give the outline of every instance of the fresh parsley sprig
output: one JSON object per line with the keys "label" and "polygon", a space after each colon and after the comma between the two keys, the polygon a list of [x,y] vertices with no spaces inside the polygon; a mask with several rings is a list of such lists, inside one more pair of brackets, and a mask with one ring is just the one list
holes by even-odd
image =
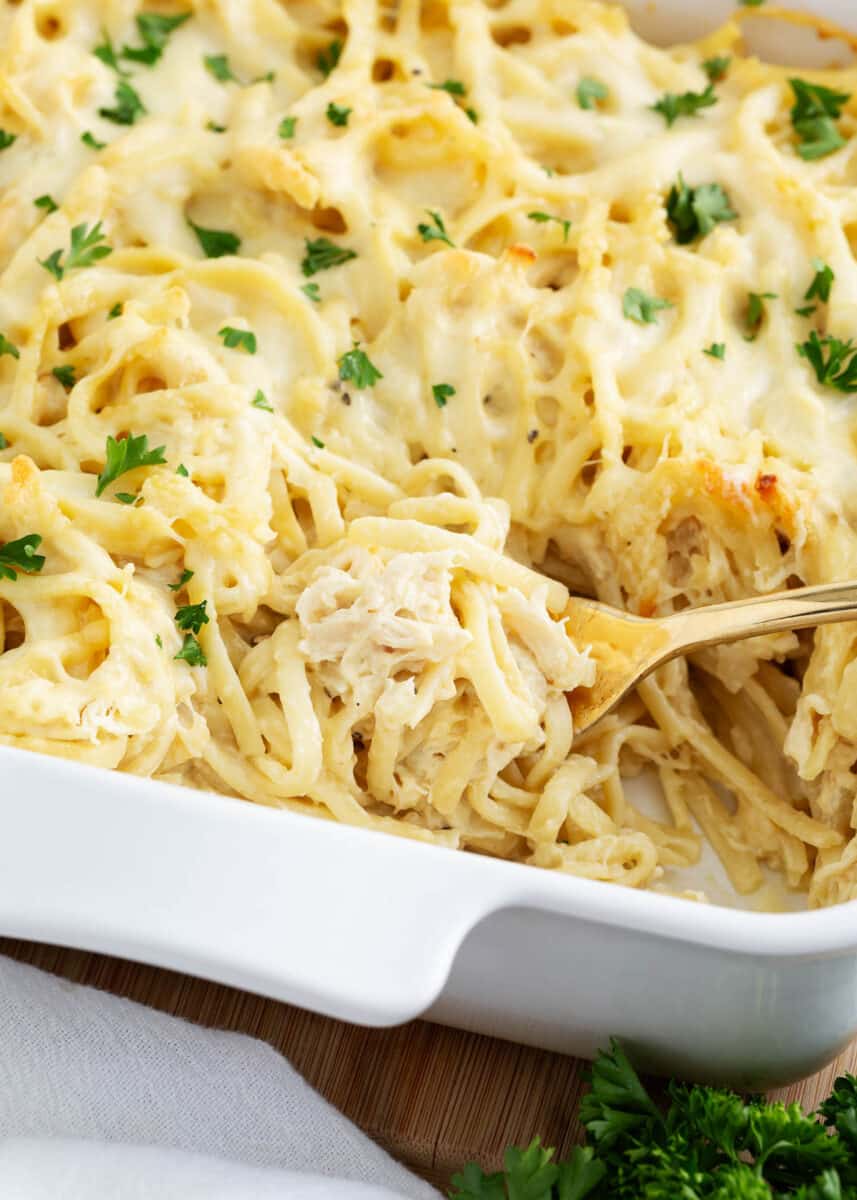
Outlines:
{"label": "fresh parsley sprig", "polygon": [[52,374],[63,387],[66,391],[70,391],[75,385],[76,381],[75,367],[69,364],[52,368]]}
{"label": "fresh parsley sprig", "polygon": [[218,335],[223,341],[224,347],[232,349],[240,349],[251,355],[255,354],[257,350],[257,339],[255,334],[251,331],[238,329],[227,325],[218,330]]}
{"label": "fresh parsley sprig", "polygon": [[207,228],[195,224],[191,219],[187,221],[193,231],[206,257],[213,258],[237,254],[241,247],[241,239],[232,232]]}
{"label": "fresh parsley sprig", "polygon": [[325,79],[327,78],[339,63],[343,48],[343,44],[341,40],[335,39],[317,53],[316,64]]}
{"label": "fresh parsley sprig", "polygon": [[56,250],[45,260],[38,260],[40,264],[60,282],[68,270],[91,267],[112,253],[112,247],[107,244],[100,220],[89,230],[84,222],[71,228],[70,247],[65,263],[62,262],[63,250]]}
{"label": "fresh parsley sprig", "polygon": [[0,546],[0,579],[16,581],[19,571],[28,574],[39,573],[44,567],[45,557],[36,553],[42,541],[42,537],[34,532]]}
{"label": "fresh parsley sprig", "polygon": [[418,224],[417,229],[423,242],[438,241],[444,242],[451,247],[455,245],[449,236],[442,218],[438,212],[431,210],[426,210],[431,222]]}
{"label": "fresh parsley sprig", "polygon": [[659,311],[667,308],[674,307],[674,302],[650,295],[638,288],[632,287],[627,289],[623,296],[622,309],[624,316],[640,324],[657,324],[657,319],[655,314]]}
{"label": "fresh parsley sprig", "polygon": [[829,302],[831,287],[835,279],[835,275],[831,267],[822,260],[814,257],[811,264],[815,273],[812,281],[803,298],[808,301],[817,299],[824,303]]}
{"label": "fresh parsley sprig", "polygon": [[318,272],[336,267],[356,258],[357,254],[354,250],[340,246],[324,236],[315,240],[305,239],[305,255],[301,263],[302,274],[306,277],[310,277]]}
{"label": "fresh parsley sprig", "polygon": [[717,97],[714,91],[713,82],[709,84],[703,92],[697,93],[689,91],[682,94],[666,93],[652,106],[654,110],[661,114],[664,118],[669,128],[679,117],[696,115],[701,109],[710,107],[717,103]]}
{"label": "fresh parsley sprig", "polygon": [[799,140],[797,151],[800,157],[809,161],[828,156],[846,143],[834,122],[840,117],[842,108],[851,98],[851,93],[838,92],[818,84],[792,77],[789,81],[794,95],[794,104],[790,113],[792,125]]}
{"label": "fresh parsley sprig", "polygon": [[597,107],[598,103],[606,99],[609,94],[609,89],[603,81],[590,77],[582,77],[576,88],[576,95],[579,107],[585,110],[591,110]]}
{"label": "fresh parsley sprig", "polygon": [[209,623],[210,618],[206,611],[207,601],[203,600],[200,604],[181,606],[177,608],[175,616],[176,624],[180,630],[198,634],[202,626]]}
{"label": "fresh parsley sprig", "polygon": [[358,389],[373,387],[377,381],[383,377],[382,373],[374,365],[363,350],[359,349],[359,343],[355,342],[352,349],[341,356],[338,361],[339,379],[343,381],[352,381]]}
{"label": "fresh parsley sprig", "polygon": [[701,65],[709,80],[713,83],[719,82],[726,76],[732,61],[731,56],[715,56],[703,61]]}
{"label": "fresh parsley sprig", "polygon": [[440,383],[432,385],[432,393],[435,404],[438,408],[442,408],[446,406],[448,400],[456,394],[455,387],[447,383]]}
{"label": "fresh parsley sprig", "polygon": [[179,651],[174,656],[174,660],[185,661],[188,665],[196,667],[206,667],[208,660],[197,638],[192,633],[186,633]]}
{"label": "fresh parsley sprig", "polygon": [[778,294],[769,292],[762,293],[748,292],[747,305],[745,316],[745,323],[747,332],[744,336],[745,341],[754,341],[758,335],[766,314],[765,300],[778,299]]}
{"label": "fresh parsley sprig", "polygon": [[103,107],[98,110],[100,116],[114,123],[122,125],[133,125],[140,116],[145,115],[146,109],[140,96],[128,81],[120,78],[115,91],[115,107],[111,108]]}
{"label": "fresh parsley sprig", "polygon": [[732,209],[728,195],[718,183],[703,184],[696,187],[688,187],[680,173],[677,183],[673,185],[668,196],[666,208],[668,221],[672,227],[676,241],[680,244],[688,244],[709,234],[718,223],[737,219],[738,214]]}
{"label": "fresh parsley sprig", "polygon": [[12,134],[5,130],[0,129],[0,151],[7,149],[17,140],[18,135]]}
{"label": "fresh parsley sprig", "polygon": [[136,437],[130,434],[126,437],[118,440],[109,435],[106,440],[105,465],[97,480],[95,495],[100,496],[109,485],[124,474],[140,467],[162,464],[166,462],[164,455],[165,446],[148,449],[148,436],[144,434]]}
{"label": "fresh parsley sprig", "polygon": [[15,359],[20,359],[20,353],[18,347],[9,340],[4,334],[0,333],[0,357],[7,355]]}
{"label": "fresh parsley sprig", "polygon": [[353,110],[350,107],[340,106],[331,101],[327,106],[326,113],[327,120],[333,125],[337,127],[344,127],[348,125],[349,116]]}
{"label": "fresh parsley sprig", "polygon": [[810,363],[820,384],[845,393],[857,393],[857,348],[851,338],[845,341],[832,336],[819,337],[818,331],[812,330],[807,340],[796,345],[797,353]]}
{"label": "fresh parsley sprig", "polygon": [[161,57],[171,34],[191,17],[191,11],[170,16],[153,13],[138,14],[135,19],[142,43],[140,47],[125,46],[121,53],[123,58],[151,67],[155,65]]}
{"label": "fresh parsley sprig", "polygon": [[541,211],[531,211],[526,214],[528,219],[537,223],[545,224],[551,222],[557,223],[563,229],[563,242],[567,242],[570,229],[572,224],[571,220],[567,219]]}

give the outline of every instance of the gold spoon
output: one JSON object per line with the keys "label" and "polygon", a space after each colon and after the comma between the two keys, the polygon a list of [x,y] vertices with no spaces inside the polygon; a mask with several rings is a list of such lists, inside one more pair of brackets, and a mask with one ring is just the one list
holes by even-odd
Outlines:
{"label": "gold spoon", "polygon": [[589,645],[597,670],[595,682],[591,688],[577,688],[568,696],[577,735],[616,705],[636,684],[657,667],[675,657],[709,645],[734,642],[751,637],[857,618],[857,581],[793,589],[738,601],[686,609],[663,619],[640,618],[605,605],[573,597],[566,610],[566,629],[577,646]]}

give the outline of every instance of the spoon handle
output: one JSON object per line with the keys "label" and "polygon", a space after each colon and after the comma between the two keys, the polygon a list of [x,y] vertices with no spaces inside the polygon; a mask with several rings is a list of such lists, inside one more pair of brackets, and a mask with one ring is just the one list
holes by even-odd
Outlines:
{"label": "spoon handle", "polygon": [[663,622],[671,634],[670,657],[712,644],[732,642],[764,634],[786,631],[857,618],[857,580],[802,588],[730,602],[684,610],[672,615]]}

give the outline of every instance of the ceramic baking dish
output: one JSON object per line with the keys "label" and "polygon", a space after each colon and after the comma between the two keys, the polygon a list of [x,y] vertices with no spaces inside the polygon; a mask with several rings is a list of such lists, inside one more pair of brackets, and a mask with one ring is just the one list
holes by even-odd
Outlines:
{"label": "ceramic baking dish", "polygon": [[[790,1081],[818,1069],[857,1034],[857,902],[825,911],[764,914],[642,893],[435,847],[0,747],[0,932],[130,957],[212,978],[355,1022],[388,1026],[423,1014],[435,1020],[581,1055],[590,1055],[613,1034],[623,1037],[643,1067],[755,1087]],[[729,14],[729,3],[629,0],[638,28],[659,40],[695,36]],[[817,41],[811,32],[768,27],[768,53],[803,65],[843,59],[841,43]],[[855,20],[851,0],[807,0],[800,6],[845,24]]]}

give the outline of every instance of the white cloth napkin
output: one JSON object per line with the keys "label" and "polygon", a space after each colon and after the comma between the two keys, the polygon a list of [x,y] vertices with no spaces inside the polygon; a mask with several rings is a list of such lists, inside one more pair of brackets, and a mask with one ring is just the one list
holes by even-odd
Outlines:
{"label": "white cloth napkin", "polygon": [[399,1165],[319,1096],[278,1053],[264,1043],[243,1035],[206,1030],[134,1003],[59,979],[0,957],[0,1195],[5,1200],[310,1200],[389,1200],[391,1195],[418,1200],[438,1200],[438,1192]]}

